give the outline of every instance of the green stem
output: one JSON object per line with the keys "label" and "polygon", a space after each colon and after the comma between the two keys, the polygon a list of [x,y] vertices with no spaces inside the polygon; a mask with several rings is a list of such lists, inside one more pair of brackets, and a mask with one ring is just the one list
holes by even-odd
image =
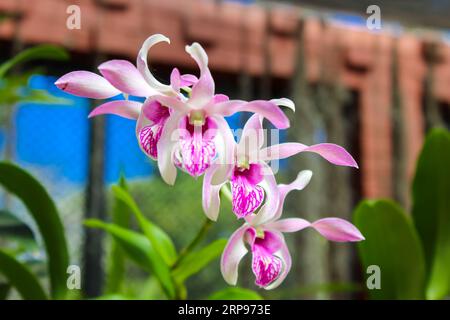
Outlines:
{"label": "green stem", "polygon": [[193,240],[190,242],[188,246],[181,250],[180,254],[179,254],[177,259],[173,265],[171,270],[174,270],[182,261],[203,239],[214,222],[207,218],[206,218],[201,228]]}

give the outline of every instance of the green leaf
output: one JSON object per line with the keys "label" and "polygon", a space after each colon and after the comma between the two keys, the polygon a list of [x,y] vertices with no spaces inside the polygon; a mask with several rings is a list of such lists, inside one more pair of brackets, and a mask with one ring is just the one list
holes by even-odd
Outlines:
{"label": "green leaf", "polygon": [[46,300],[47,297],[43,289],[36,278],[27,267],[18,261],[11,255],[0,249],[0,273],[4,275],[11,286],[15,287],[22,297],[23,299],[30,300]]}
{"label": "green leaf", "polygon": [[12,58],[0,65],[0,79],[4,77],[7,72],[16,65],[20,64],[34,60],[42,59],[51,60],[68,60],[69,56],[66,50],[60,47],[52,45],[40,45],[25,50],[16,55]]}
{"label": "green leaf", "polygon": [[[125,276],[125,254],[116,240],[113,240],[111,244],[111,251],[108,260],[108,265],[106,289],[106,293],[115,293],[120,292],[123,287]],[[130,212],[127,205],[121,201],[114,199],[112,214],[112,222],[117,225],[124,228],[128,228],[130,224],[131,213]],[[127,189],[125,178],[121,175],[119,182],[119,185],[125,190]]]}
{"label": "green leaf", "polygon": [[216,292],[209,297],[208,300],[262,300],[263,298],[256,292],[248,289],[236,287],[231,287],[220,291]]}
{"label": "green leaf", "polygon": [[113,193],[117,199],[121,201],[128,206],[128,207],[135,216],[138,222],[141,229],[145,235],[150,241],[152,245],[158,253],[164,260],[167,265],[171,266],[176,261],[177,255],[175,247],[170,237],[160,228],[156,225],[150,221],[144,216],[139,208],[136,203],[128,192],[122,188],[118,186],[113,186],[112,189]]}
{"label": "green leaf", "polygon": [[149,240],[141,234],[118,226],[114,224],[110,224],[94,219],[85,220],[85,225],[89,227],[102,229],[109,233],[122,247],[125,253],[135,262],[145,270],[153,274],[159,281],[165,292],[169,298],[173,298],[175,295],[175,287],[170,274],[170,270],[153,247]]}
{"label": "green leaf", "polygon": [[368,290],[371,298],[376,299],[422,299],[425,279],[425,266],[421,243],[410,219],[396,203],[386,200],[377,201],[364,201],[357,207],[354,217],[355,224],[366,238],[366,240],[358,243],[359,254],[363,265],[363,272],[367,278],[373,273],[366,274],[367,268],[373,264],[380,268],[381,289]]}
{"label": "green leaf", "polygon": [[189,277],[195,274],[200,271],[213,260],[221,255],[228,240],[224,239],[219,239],[199,250],[188,254],[173,271],[173,275],[177,282],[178,283],[182,283]]}
{"label": "green leaf", "polygon": [[34,219],[43,238],[47,256],[48,273],[50,278],[51,292],[52,297],[58,299],[64,298],[67,291],[66,281],[67,277],[66,272],[69,262],[66,240],[63,227],[58,212],[54,203],[45,189],[36,179],[27,172],[15,165],[5,162],[0,162],[0,184],[4,186],[8,191],[18,197],[24,204]]}
{"label": "green leaf", "polygon": [[6,300],[10,291],[11,287],[12,286],[8,283],[1,282],[0,285],[0,300]]}
{"label": "green leaf", "polygon": [[427,268],[427,278],[426,299],[438,299],[443,298],[449,293],[450,285],[450,133],[443,129],[434,129],[427,137],[418,160],[416,172],[413,184],[413,206],[412,213],[416,227],[423,244]]}

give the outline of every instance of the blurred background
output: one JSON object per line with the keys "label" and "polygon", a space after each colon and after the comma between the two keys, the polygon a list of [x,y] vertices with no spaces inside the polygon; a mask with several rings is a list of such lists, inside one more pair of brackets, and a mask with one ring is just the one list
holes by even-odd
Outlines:
{"label": "blurred background", "polygon": [[[86,296],[95,297],[104,293],[106,266],[110,239],[98,231],[84,229],[81,222],[86,218],[109,219],[111,208],[110,186],[123,174],[127,179],[130,191],[144,212],[172,236],[178,249],[194,237],[204,219],[201,204],[201,179],[194,181],[182,173],[173,189],[163,184],[153,163],[140,151],[135,138],[134,121],[111,116],[88,121],[87,113],[100,102],[68,95],[54,87],[54,81],[63,74],[76,70],[94,70],[102,62],[116,57],[134,62],[142,42],[151,34],[161,33],[171,38],[171,44],[161,44],[152,49],[150,57],[152,71],[162,82],[168,82],[171,69],[176,66],[184,73],[197,73],[196,67],[184,50],[185,45],[195,41],[201,43],[207,51],[217,90],[233,99],[263,99],[288,97],[296,101],[296,114],[289,113],[292,127],[281,135],[284,140],[309,144],[328,142],[340,144],[352,154],[360,166],[359,170],[333,166],[315,155],[303,154],[282,163],[278,179],[282,184],[291,181],[301,169],[311,169],[315,174],[309,188],[289,198],[286,216],[298,216],[311,220],[326,216],[336,216],[349,219],[356,204],[363,198],[394,198],[407,209],[411,207],[410,188],[417,157],[427,130],[437,126],[450,128],[450,1],[377,1],[381,14],[381,28],[368,28],[370,1],[305,1],[121,0],[0,0],[0,61],[5,60],[30,46],[45,43],[56,44],[67,49],[72,57],[68,61],[30,64],[9,83],[2,83],[0,94],[0,159],[13,161],[33,173],[45,186],[56,201],[64,222],[70,250],[71,263],[82,266],[83,275],[82,290]],[[295,266],[280,289],[269,292],[260,290],[264,298],[365,298],[361,288],[361,268],[354,245],[328,243],[310,230],[287,236]],[[36,225],[19,202],[2,191],[0,200],[1,206],[16,213],[14,228],[8,227],[8,237],[0,236],[0,244],[23,248],[24,257],[46,278]],[[219,272],[219,261],[215,262],[187,282],[190,298],[201,298],[226,285]],[[127,277],[126,292],[144,298],[155,294],[154,282],[143,282],[144,275],[131,264],[126,266]],[[220,217],[208,237],[228,237],[237,226],[228,204],[224,204]],[[69,5],[78,5],[81,10],[81,24],[79,30],[66,27]],[[243,287],[256,288],[249,268],[251,259],[245,259],[239,283]],[[232,127],[241,127],[248,114],[239,114],[227,119]],[[27,99],[30,90],[40,90],[39,99]],[[17,96],[9,95],[13,86]],[[37,245],[31,240],[38,237]]]}

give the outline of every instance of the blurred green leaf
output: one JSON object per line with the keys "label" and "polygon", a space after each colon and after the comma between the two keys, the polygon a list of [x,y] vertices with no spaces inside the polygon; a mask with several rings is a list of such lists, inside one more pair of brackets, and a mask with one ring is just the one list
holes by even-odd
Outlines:
{"label": "blurred green leaf", "polygon": [[11,255],[0,249],[0,273],[4,275],[11,286],[17,289],[23,299],[30,300],[46,300],[47,297],[43,289],[36,278],[27,267],[18,261]]}
{"label": "blurred green leaf", "polygon": [[8,283],[1,282],[0,285],[0,300],[6,300],[10,291],[11,287],[12,286]]}
{"label": "blurred green leaf", "polygon": [[153,274],[159,281],[165,292],[169,298],[173,298],[175,295],[175,287],[171,277],[169,268],[161,258],[154,248],[149,240],[144,235],[118,226],[114,224],[110,224],[94,219],[85,220],[85,225],[89,227],[102,229],[109,233],[122,247],[124,251],[130,258],[145,270]]}
{"label": "blurred green leaf", "polygon": [[7,162],[0,162],[0,184],[4,186],[8,191],[18,197],[24,204],[34,219],[42,236],[45,245],[47,256],[47,262],[50,280],[52,297],[59,299],[64,298],[67,290],[66,283],[67,274],[66,273],[69,261],[64,229],[59,216],[56,206],[43,186],[32,176],[29,173],[15,165]]}
{"label": "blurred green leaf", "polygon": [[354,217],[355,224],[366,238],[366,240],[358,243],[359,254],[362,260],[364,275],[369,265],[379,266],[381,273],[381,289],[368,290],[371,298],[376,299],[422,299],[425,279],[425,264],[421,244],[415,229],[410,220],[399,206],[392,201],[384,200],[364,201],[360,203],[355,212]]}
{"label": "blurred green leaf", "polygon": [[236,287],[231,287],[220,291],[216,292],[209,297],[208,300],[262,300],[263,298],[256,292],[248,289]]}
{"label": "blurred green leaf", "polygon": [[17,65],[34,60],[42,59],[51,60],[68,60],[69,56],[66,50],[60,47],[52,45],[40,45],[25,50],[16,55],[2,64],[0,66],[0,79],[4,77],[9,70]]}
{"label": "blurred green leaf", "polygon": [[131,211],[135,216],[139,224],[141,229],[145,235],[150,241],[152,245],[161,257],[163,258],[167,265],[171,266],[176,261],[177,255],[175,247],[171,239],[163,230],[146,218],[144,216],[134,200],[128,192],[122,188],[118,186],[113,186],[112,188],[114,196],[119,200],[126,204]]}
{"label": "blurred green leaf", "polygon": [[429,299],[439,299],[444,297],[449,293],[450,285],[450,133],[443,129],[433,129],[427,137],[417,164],[416,174],[413,183],[413,208],[412,212],[415,224],[423,244],[427,268],[428,282],[425,295]]}
{"label": "blurred green leaf", "polygon": [[[120,292],[123,286],[125,274],[125,254],[116,240],[113,240],[111,244],[111,251],[108,260],[108,265],[106,289],[106,293],[115,293]],[[112,222],[117,225],[124,228],[128,228],[130,224],[131,213],[130,212],[127,205],[115,198],[113,203],[112,218]],[[122,174],[119,181],[119,185],[126,191],[127,187],[125,179]]]}
{"label": "blurred green leaf", "polygon": [[228,240],[224,239],[219,239],[197,251],[189,253],[180,263],[173,271],[173,275],[177,282],[178,283],[182,283],[189,277],[195,274],[200,271],[213,260],[221,255]]}

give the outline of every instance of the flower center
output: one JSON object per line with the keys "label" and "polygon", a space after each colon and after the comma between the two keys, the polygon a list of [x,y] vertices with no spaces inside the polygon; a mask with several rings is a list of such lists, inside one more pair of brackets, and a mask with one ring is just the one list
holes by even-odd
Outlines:
{"label": "flower center", "polygon": [[241,156],[237,161],[237,166],[240,171],[248,170],[250,167],[250,165],[248,157],[244,156]]}
{"label": "flower center", "polygon": [[205,123],[205,116],[203,111],[199,110],[192,110],[189,116],[189,124],[193,125],[194,126],[203,126]]}

